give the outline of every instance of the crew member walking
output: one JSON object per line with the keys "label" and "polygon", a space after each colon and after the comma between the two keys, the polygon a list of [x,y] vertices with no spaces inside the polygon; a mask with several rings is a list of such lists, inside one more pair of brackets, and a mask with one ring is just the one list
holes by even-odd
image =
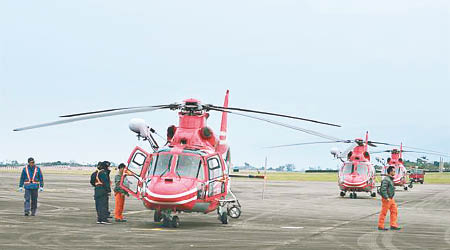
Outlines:
{"label": "crew member walking", "polygon": [[[129,196],[128,192],[121,188],[120,185],[121,179],[124,173],[125,166],[126,165],[122,163],[118,166],[119,172],[115,177],[115,186],[114,190],[115,194],[115,221],[118,222],[124,222],[128,221],[123,217],[124,206],[125,200],[125,196]],[[124,180],[124,184],[126,184],[126,177]]]}
{"label": "crew member walking", "polygon": [[35,163],[34,159],[31,156],[28,160],[28,164],[22,171],[19,186],[19,191],[22,192],[25,187],[24,202],[24,215],[29,217],[31,209],[31,216],[35,216],[36,214],[38,199],[38,190],[42,193],[44,184],[43,177],[41,170]]}
{"label": "crew member walking", "polygon": [[395,192],[395,188],[394,184],[393,179],[395,175],[395,169],[393,166],[389,166],[387,170],[387,176],[382,180],[381,184],[380,193],[382,197],[382,208],[381,212],[379,216],[378,229],[381,230],[389,230],[384,227],[385,220],[388,210],[390,211],[390,230],[401,230],[397,223],[398,212],[398,208],[396,203],[394,199]]}
{"label": "crew member walking", "polygon": [[108,220],[108,198],[111,192],[110,184],[109,180],[107,176],[107,170],[108,166],[101,161],[98,166],[96,171],[91,175],[91,179],[90,181],[91,185],[95,187],[94,190],[94,197],[97,214],[97,224],[112,224]]}

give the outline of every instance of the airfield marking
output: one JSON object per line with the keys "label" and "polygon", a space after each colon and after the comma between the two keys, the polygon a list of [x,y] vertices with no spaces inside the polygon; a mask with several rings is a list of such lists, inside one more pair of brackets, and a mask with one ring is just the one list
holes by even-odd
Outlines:
{"label": "airfield marking", "polygon": [[127,232],[138,231],[158,231],[171,232],[175,232],[178,230],[172,230],[161,228],[131,228],[131,230]]}

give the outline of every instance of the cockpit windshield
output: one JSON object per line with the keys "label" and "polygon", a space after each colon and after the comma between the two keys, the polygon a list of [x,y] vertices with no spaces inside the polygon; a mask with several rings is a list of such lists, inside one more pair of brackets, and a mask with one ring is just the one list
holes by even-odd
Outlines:
{"label": "cockpit windshield", "polygon": [[153,161],[152,167],[150,170],[150,174],[153,175],[157,175],[161,176],[169,172],[172,159],[173,155],[169,154],[159,154],[154,162]]}
{"label": "cockpit windshield", "polygon": [[421,169],[411,169],[410,173],[411,171],[411,174],[422,174],[425,172]]}
{"label": "cockpit windshield", "polygon": [[368,171],[369,171],[368,165],[362,163],[358,163],[356,169],[356,170],[359,175],[366,176],[368,175]]}
{"label": "cockpit windshield", "polygon": [[349,163],[344,163],[343,170],[343,174],[349,174],[353,173],[354,167],[353,169],[353,165],[350,161]]}
{"label": "cockpit windshield", "polygon": [[178,176],[183,177],[188,177],[200,179],[204,179],[204,171],[201,159],[199,156],[187,155],[179,155],[178,158],[176,169],[175,171]]}

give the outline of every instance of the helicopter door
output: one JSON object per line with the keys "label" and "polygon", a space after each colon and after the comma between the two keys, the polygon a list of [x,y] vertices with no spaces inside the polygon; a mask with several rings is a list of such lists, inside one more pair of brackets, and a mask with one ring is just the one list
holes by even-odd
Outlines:
{"label": "helicopter door", "polygon": [[223,171],[222,167],[220,163],[220,159],[216,156],[209,158],[208,161],[208,174],[209,178],[208,195],[210,197],[216,196],[221,194],[225,192],[225,183],[223,180]]}
{"label": "helicopter door", "polygon": [[142,149],[140,147],[136,147],[131,154],[126,167],[120,183],[120,186],[130,194],[139,199],[140,199],[141,195],[141,191],[143,184],[143,179],[150,162],[150,154],[146,152]]}

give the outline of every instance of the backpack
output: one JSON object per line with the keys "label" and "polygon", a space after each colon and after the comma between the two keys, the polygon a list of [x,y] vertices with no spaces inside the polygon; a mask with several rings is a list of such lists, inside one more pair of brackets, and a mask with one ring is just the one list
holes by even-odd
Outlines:
{"label": "backpack", "polygon": [[91,175],[90,179],[90,183],[94,188],[95,186],[95,184],[97,175],[97,171],[94,171]]}

